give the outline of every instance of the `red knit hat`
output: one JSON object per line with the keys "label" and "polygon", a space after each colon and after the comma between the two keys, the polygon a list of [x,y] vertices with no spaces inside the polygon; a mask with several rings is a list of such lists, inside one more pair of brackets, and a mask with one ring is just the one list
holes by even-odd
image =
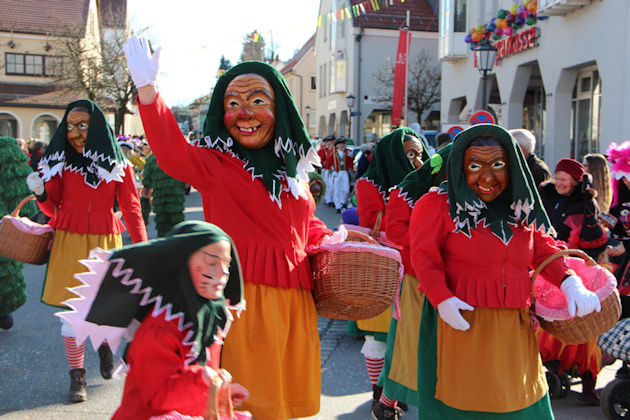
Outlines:
{"label": "red knit hat", "polygon": [[568,158],[564,158],[559,161],[556,166],[555,172],[560,171],[566,172],[573,177],[576,181],[580,181],[585,173],[585,169],[583,165],[579,162],[577,160]]}

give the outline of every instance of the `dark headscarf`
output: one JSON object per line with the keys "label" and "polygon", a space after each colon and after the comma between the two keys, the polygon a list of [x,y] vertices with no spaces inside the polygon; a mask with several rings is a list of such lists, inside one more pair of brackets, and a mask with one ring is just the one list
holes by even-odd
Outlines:
{"label": "dark headscarf", "polygon": [[[62,120],[53,135],[49,145],[39,164],[39,168],[42,172],[42,176],[45,181],[62,172],[64,168],[84,174],[86,184],[96,189],[103,179],[107,182],[114,181],[122,182],[124,171],[128,163],[102,110],[93,101],[82,99],[73,102],[68,105]],[[90,119],[85,146],[82,154],[77,153],[67,141],[67,117],[69,112],[78,106],[87,109],[90,115]]]}
{"label": "dark headscarf", "polygon": [[[448,162],[448,180],[441,185],[442,192],[448,192],[450,214],[456,226],[456,230],[470,236],[470,230],[476,228],[478,224],[483,221],[483,226],[489,226],[492,233],[507,244],[513,236],[510,226],[516,226],[519,222],[528,225],[533,225],[535,229],[542,229],[548,233],[551,229],[551,224],[541,201],[530,171],[518,145],[508,131],[499,126],[491,124],[477,124],[459,133],[455,138]],[[496,138],[505,149],[508,156],[510,180],[508,186],[502,194],[490,203],[483,202],[467,184],[463,168],[465,151],[473,140],[481,136],[491,136]]]}
{"label": "dark headscarf", "polygon": [[[230,152],[244,162],[244,168],[252,173],[252,178],[261,177],[272,199],[280,204],[280,197],[282,189],[282,179],[285,175],[291,191],[295,197],[301,196],[306,198],[305,188],[308,181],[308,173],[315,170],[314,166],[321,166],[319,157],[312,146],[307,131],[284,78],[280,72],[267,63],[256,61],[247,61],[233,67],[220,77],[214,89],[204,126],[204,137],[198,140],[198,145],[215,149],[225,153]],[[275,127],[272,140],[260,149],[250,149],[242,146],[236,141],[232,139],[224,123],[224,97],[228,84],[237,76],[250,73],[260,75],[270,83],[275,95]]]}
{"label": "dark headscarf", "polygon": [[[63,303],[77,310],[62,313],[62,317],[73,323],[79,339],[81,328],[89,331],[83,335],[91,335],[93,343],[95,337],[107,338],[114,348],[121,337],[111,338],[106,334],[90,331],[101,327],[112,327],[119,332],[127,329],[134,319],[141,322],[149,312],[169,311],[168,318],[181,314],[180,329],[190,325],[193,335],[188,340],[194,342],[194,350],[198,355],[198,362],[205,363],[206,353],[200,350],[212,344],[218,328],[223,328],[228,316],[225,299],[229,299],[231,307],[241,304],[243,289],[240,265],[236,249],[230,237],[218,227],[210,223],[198,221],[186,221],[175,226],[165,237],[124,247],[113,251],[107,259],[98,258],[84,262],[93,272],[80,274],[80,280],[98,290],[91,293],[84,292],[85,288],[81,286],[78,291],[87,298],[71,299]],[[231,262],[229,278],[222,298],[215,300],[206,299],[197,294],[192,283],[188,265],[189,257],[198,249],[221,240],[227,240],[231,246]],[[94,296],[90,303],[86,296]]]}
{"label": "dark headscarf", "polygon": [[362,177],[372,181],[382,195],[387,196],[391,188],[395,186],[409,173],[415,169],[413,165],[405,155],[403,146],[405,135],[411,135],[418,138],[423,148],[422,157],[423,162],[426,162],[429,158],[426,145],[420,136],[414,132],[411,128],[403,127],[396,130],[380,139],[375,148],[368,169]]}
{"label": "dark headscarf", "polygon": [[427,193],[431,187],[438,186],[447,178],[447,164],[452,146],[452,142],[443,147],[419,168],[410,173],[399,183],[400,193],[411,206],[423,195]]}

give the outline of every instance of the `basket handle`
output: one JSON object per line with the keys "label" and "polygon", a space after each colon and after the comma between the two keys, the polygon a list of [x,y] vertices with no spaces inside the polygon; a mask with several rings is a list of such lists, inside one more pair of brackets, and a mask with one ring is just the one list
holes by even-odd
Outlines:
{"label": "basket handle", "polygon": [[34,194],[31,194],[20,201],[20,202],[15,209],[11,214],[11,216],[16,217],[18,216],[19,212],[24,205],[29,201],[36,198]]}
{"label": "basket handle", "polygon": [[531,278],[532,286],[532,303],[533,301],[533,296],[535,279],[541,272],[545,267],[558,258],[565,256],[573,255],[581,257],[585,262],[587,266],[593,266],[597,265],[596,261],[583,251],[578,249],[568,249],[566,250],[562,250],[551,255],[545,259],[542,263],[538,265]]}
{"label": "basket handle", "polygon": [[381,244],[372,237],[364,233],[357,231],[352,230],[348,230],[348,235],[347,237],[348,239],[352,237],[371,243],[372,244],[379,245]]}

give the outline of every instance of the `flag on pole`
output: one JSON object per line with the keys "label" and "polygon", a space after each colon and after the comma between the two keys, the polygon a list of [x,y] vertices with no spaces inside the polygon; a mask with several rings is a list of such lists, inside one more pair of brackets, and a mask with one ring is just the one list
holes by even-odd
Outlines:
{"label": "flag on pole", "polygon": [[394,74],[393,96],[392,103],[392,121],[391,123],[393,127],[400,127],[402,110],[405,99],[405,86],[407,67],[407,62],[408,44],[410,40],[411,33],[400,28],[397,53]]}

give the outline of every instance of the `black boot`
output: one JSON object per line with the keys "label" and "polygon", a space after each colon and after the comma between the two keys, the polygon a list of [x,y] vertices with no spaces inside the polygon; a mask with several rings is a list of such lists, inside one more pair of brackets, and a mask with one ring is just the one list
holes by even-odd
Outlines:
{"label": "black boot", "polygon": [[600,401],[599,396],[595,389],[596,380],[593,376],[591,371],[587,370],[584,374],[581,375],[582,383],[582,393],[578,397],[578,399],[590,405],[598,406]]}
{"label": "black boot", "polygon": [[82,402],[87,399],[86,378],[86,369],[82,368],[76,368],[69,371],[71,381],[69,390],[68,399],[71,402]]}
{"label": "black boot", "polygon": [[383,389],[384,388],[377,386],[379,385],[372,385],[373,392],[372,409],[373,410],[378,405]]}
{"label": "black boot", "polygon": [[107,380],[112,378],[112,374],[114,366],[113,359],[113,355],[109,346],[107,343],[104,343],[99,347],[98,352],[100,360],[100,372],[102,377]]}
{"label": "black boot", "polygon": [[7,314],[0,314],[0,328],[5,330],[9,330],[13,325],[13,319],[11,314]]}

